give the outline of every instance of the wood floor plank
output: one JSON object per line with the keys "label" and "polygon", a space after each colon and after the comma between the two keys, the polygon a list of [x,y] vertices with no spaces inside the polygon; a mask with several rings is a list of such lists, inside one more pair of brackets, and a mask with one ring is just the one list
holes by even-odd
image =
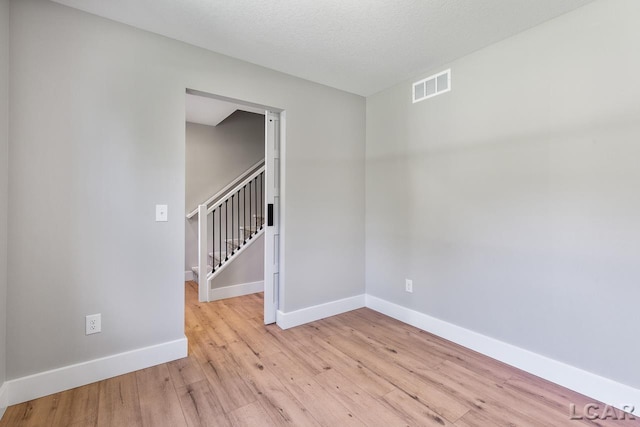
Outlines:
{"label": "wood floor plank", "polygon": [[9,406],[5,413],[0,424],[1,426],[12,427],[16,426],[25,427],[48,427],[52,425],[56,411],[57,411],[60,393],[58,393],[27,402],[20,405]]}
{"label": "wood floor plank", "polygon": [[224,410],[221,403],[211,390],[207,380],[202,380],[197,382],[183,385],[175,390],[177,394],[188,426],[193,427],[212,427],[221,426],[219,427],[231,426],[231,422]]}
{"label": "wood floor plank", "polygon": [[307,409],[321,425],[329,427],[340,426],[365,426],[366,424],[355,415],[352,411],[347,408],[329,392],[324,388],[313,378],[309,377],[297,380],[293,383],[288,383],[284,385]]}
{"label": "wood floor plank", "polygon": [[[375,396],[383,396],[396,388],[393,384],[386,380],[376,373],[366,368],[356,360],[346,355],[334,347],[327,345],[328,347],[316,352],[316,356],[326,362],[329,368],[336,370],[351,381],[359,385],[362,389]],[[319,342],[326,343],[320,339]]]}
{"label": "wood floor plank", "polygon": [[165,425],[178,427],[187,425],[176,391],[174,387],[166,363],[135,372],[136,376],[143,427],[152,427]]}
{"label": "wood floor plank", "polygon": [[262,311],[262,305],[255,305],[255,299],[251,296],[247,296],[243,301],[233,298],[226,299],[221,301],[220,307],[223,311],[224,314],[231,315],[244,320],[241,322],[233,322],[233,324],[237,326],[248,325],[253,325],[255,321],[263,320]]}
{"label": "wood floor plank", "polygon": [[125,426],[138,427],[142,426],[142,416],[138,396],[137,382],[135,372],[101,381],[99,384],[98,421],[97,425],[101,427],[116,427]]}
{"label": "wood floor plank", "polygon": [[195,357],[188,357],[167,363],[167,366],[175,388],[183,387],[187,385],[199,382],[206,379],[206,377],[200,365]]}
{"label": "wood floor plank", "polygon": [[[361,317],[364,321],[369,320],[373,329],[369,329],[370,333],[379,340],[381,336],[393,346],[397,346],[419,357],[427,358],[433,361],[432,365],[436,365],[445,360],[450,360],[485,377],[492,377],[496,381],[505,381],[513,376],[518,370],[508,365],[451,342],[447,340],[385,316],[365,308],[350,312],[349,315]],[[365,332],[367,329],[361,329],[360,332]]]}
{"label": "wood floor plank", "polygon": [[201,312],[200,316],[208,318],[207,326],[215,338],[216,336],[216,341],[221,339],[221,345],[225,345],[240,341],[241,339],[238,334],[233,328],[233,325],[228,323],[221,313],[221,309],[222,307],[220,302],[213,302],[215,303],[201,304]]}
{"label": "wood floor plank", "polygon": [[297,340],[290,338],[288,334],[274,331],[272,328],[265,329],[276,341],[280,349],[294,359],[308,371],[315,375],[321,373],[324,369],[326,365],[323,361],[313,357],[313,353],[309,353],[307,350],[308,343],[306,342],[302,344]]}
{"label": "wood floor plank", "polygon": [[408,337],[409,341],[414,342],[418,345],[424,344],[428,347],[433,347],[435,351],[439,351],[448,355],[447,359],[467,368],[484,376],[492,376],[499,380],[506,380],[513,376],[519,370],[500,361],[490,358],[470,349],[464,347],[425,331],[420,330],[417,332],[412,332]]}
{"label": "wood floor plank", "polygon": [[308,366],[297,362],[297,360],[282,352],[280,352],[264,357],[262,360],[269,370],[273,372],[281,381],[294,382],[298,379],[316,375],[319,372],[309,369]]}
{"label": "wood floor plank", "polygon": [[253,403],[257,398],[245,381],[241,373],[240,368],[228,350],[227,346],[218,347],[212,346],[205,346],[193,351],[198,355],[200,364],[213,392],[218,398],[226,412],[230,412],[236,409]]}
{"label": "wood floor plank", "polygon": [[257,401],[247,405],[236,409],[229,414],[230,419],[233,426],[244,427],[267,426],[277,426],[281,425],[272,420],[260,403]]}
{"label": "wood floor plank", "polygon": [[411,371],[399,366],[387,357],[382,357],[383,353],[370,350],[370,346],[359,338],[354,336],[348,338],[340,335],[329,338],[330,343],[359,362],[368,369],[379,374],[383,378],[408,395],[421,402],[440,415],[449,420],[456,420],[468,411],[469,407],[464,404],[455,396],[448,395],[438,388],[430,388],[418,378]]}
{"label": "wood floor plank", "polygon": [[224,336],[219,332],[225,333],[227,332],[224,328],[227,326],[210,314],[210,309],[205,303],[195,303],[192,305],[187,305],[185,312],[185,334],[188,334],[190,344],[193,344],[205,341],[210,342],[217,346],[225,345],[228,341],[230,335]]}
{"label": "wood floor plank", "polygon": [[404,414],[397,411],[380,400],[375,398],[352,382],[347,379],[335,370],[328,370],[314,377],[315,380],[333,396],[367,425],[400,426],[409,424],[411,420]]}
{"label": "wood floor plank", "polygon": [[60,393],[56,411],[51,426],[54,427],[65,427],[69,425],[79,424],[89,426],[95,426],[98,418],[98,412],[99,392],[100,390],[99,383],[94,383],[83,387],[79,387]]}
{"label": "wood floor plank", "polygon": [[[567,416],[562,420],[564,414],[557,414],[548,406],[529,400],[522,394],[506,389],[502,383],[496,383],[490,379],[479,376],[466,368],[447,361],[442,364],[437,371],[431,373],[431,379],[448,387],[454,387],[461,397],[468,399],[474,403],[474,411],[479,411],[494,420],[502,420],[506,419],[514,422],[518,421],[525,425],[553,425],[561,420],[562,425],[569,421]],[[581,424],[573,422],[573,426]],[[523,402],[528,402],[524,406]]]}
{"label": "wood floor plank", "polygon": [[290,335],[292,338],[297,340],[302,339],[325,338],[331,335],[337,334],[334,328],[336,323],[334,318],[331,317],[307,324],[301,325],[295,328],[287,330],[287,335]]}
{"label": "wood floor plank", "polygon": [[354,329],[345,337],[350,340],[355,340],[366,344],[366,348],[369,352],[373,352],[378,359],[387,361],[396,365],[418,376],[423,372],[430,372],[445,360],[439,357],[424,355],[422,356],[412,351],[404,345],[398,346],[383,335],[371,334],[363,325],[361,329]]}
{"label": "wood floor plank", "polygon": [[302,425],[307,426],[315,426],[319,425],[308,410],[284,387],[280,379],[272,370],[270,364],[264,361],[259,354],[255,354],[245,343],[235,343],[230,346],[230,351],[236,358],[241,367],[243,376],[248,384],[250,384],[261,403],[263,407],[278,424],[296,426]]}
{"label": "wood floor plank", "polygon": [[262,321],[258,322],[248,320],[239,313],[231,309],[227,306],[228,302],[225,304],[222,303],[218,306],[221,319],[225,321],[238,337],[249,346],[254,354],[259,354],[266,355],[276,353],[280,351],[277,341],[267,334],[265,334],[265,329]]}
{"label": "wood floor plank", "polygon": [[[502,427],[549,427],[540,422],[535,421],[524,423],[520,420],[509,418],[497,418],[490,414],[485,413],[480,410],[471,410],[453,424],[458,427],[485,427],[489,426]],[[562,424],[555,424],[552,426],[562,426]]]}
{"label": "wood floor plank", "polygon": [[346,314],[358,316],[373,327],[377,328],[373,334],[376,338],[380,334],[398,345],[407,344],[414,352],[423,357],[439,361],[445,360],[452,360],[485,376],[492,375],[501,380],[507,380],[518,370],[494,359],[488,358],[474,351],[458,345],[447,340],[383,315],[367,308],[363,308]]}
{"label": "wood floor plank", "polygon": [[313,427],[321,425],[305,407],[288,391],[283,387],[271,387],[266,391],[258,399],[267,413],[269,413],[272,419],[276,421],[278,425],[291,426],[306,426]]}
{"label": "wood floor plank", "polygon": [[390,407],[397,411],[401,411],[407,417],[413,421],[408,423],[410,425],[430,427],[431,426],[452,426],[453,424],[440,415],[435,412],[421,402],[415,399],[398,389],[395,389],[381,397],[381,401],[386,403]]}
{"label": "wood floor plank", "polygon": [[[360,309],[345,314],[348,320],[347,324],[351,325],[358,333],[367,335],[367,337],[385,344],[389,348],[415,358],[422,360],[424,365],[435,366],[446,360],[457,360],[457,355],[452,354],[451,348],[453,343],[446,347],[442,345],[433,345],[442,343],[435,338],[431,341],[423,339],[429,335],[418,336],[413,328],[409,329],[403,327],[403,323],[396,321],[390,321],[384,322],[375,315],[371,320],[367,320],[373,311],[369,309]],[[514,371],[510,371],[502,376],[495,376],[504,381],[512,375]],[[465,349],[460,347],[458,353],[463,353]]]}

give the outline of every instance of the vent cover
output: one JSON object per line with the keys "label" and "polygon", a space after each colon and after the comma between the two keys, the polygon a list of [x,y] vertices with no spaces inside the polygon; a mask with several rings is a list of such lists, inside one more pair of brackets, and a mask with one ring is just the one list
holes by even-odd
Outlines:
{"label": "vent cover", "polygon": [[451,91],[451,70],[449,69],[440,73],[436,74],[414,83],[413,86],[413,103],[421,101],[446,92]]}

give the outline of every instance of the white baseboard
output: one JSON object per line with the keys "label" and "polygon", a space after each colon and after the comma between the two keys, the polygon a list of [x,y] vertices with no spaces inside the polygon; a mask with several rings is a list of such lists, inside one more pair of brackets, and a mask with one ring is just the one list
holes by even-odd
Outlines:
{"label": "white baseboard", "polygon": [[0,420],[2,417],[7,407],[9,406],[8,401],[8,395],[7,391],[8,389],[7,384],[5,381],[0,387]]}
{"label": "white baseboard", "polygon": [[193,271],[185,271],[185,282],[187,281],[191,281],[195,280],[194,274]]}
{"label": "white baseboard", "polygon": [[264,291],[264,281],[259,281],[242,284],[221,287],[219,288],[214,288],[209,290],[209,301],[213,301],[246,295]]}
{"label": "white baseboard", "polygon": [[640,390],[631,387],[529,351],[413,310],[367,294],[366,299],[366,307],[471,349],[525,371],[619,409],[626,410],[630,407],[634,407],[636,415],[640,410]]}
{"label": "white baseboard", "polygon": [[290,312],[284,313],[278,309],[276,324],[283,329],[287,329],[307,323],[346,312],[360,308],[365,307],[365,294],[355,296],[306,308]]}
{"label": "white baseboard", "polygon": [[182,358],[187,356],[187,337],[177,340],[92,360],[7,381],[4,385],[7,405],[13,405],[62,391],[131,372]]}

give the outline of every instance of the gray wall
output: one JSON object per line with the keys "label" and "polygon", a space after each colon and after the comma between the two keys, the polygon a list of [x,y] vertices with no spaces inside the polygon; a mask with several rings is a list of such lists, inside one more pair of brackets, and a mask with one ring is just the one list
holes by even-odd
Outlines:
{"label": "gray wall", "polygon": [[237,111],[216,126],[212,126],[190,123],[186,123],[186,209],[187,213],[197,208],[198,204],[203,202],[260,160],[264,159],[265,151],[265,127],[263,115],[241,111]]}
{"label": "gray wall", "polygon": [[7,239],[8,167],[9,107],[9,0],[0,0],[0,387],[6,378],[6,302],[7,280]]}
{"label": "gray wall", "polygon": [[[12,378],[183,337],[185,170],[185,88],[190,88],[287,110],[286,193],[286,292],[282,309],[287,311],[364,293],[364,139],[365,99],[213,53],[42,0],[13,2],[11,34],[12,58],[11,90],[21,95],[12,100],[9,215],[11,219],[8,292],[7,377]],[[98,312],[103,314],[101,335],[84,336],[84,315]],[[169,223],[154,223],[154,207],[158,202],[169,206]],[[311,228],[321,217],[332,231]]]}
{"label": "gray wall", "polygon": [[[410,81],[367,98],[366,197],[366,280],[368,293],[634,387],[640,387],[640,346],[636,340],[640,294],[640,166],[640,86],[639,1],[599,1],[452,63],[452,92],[412,105]],[[414,294],[404,293],[404,278],[414,279]]]}
{"label": "gray wall", "polygon": [[216,277],[211,281],[211,288],[218,288],[242,284],[264,281],[264,239],[263,235],[259,237],[247,248],[227,267]]}
{"label": "gray wall", "polygon": [[[186,208],[187,214],[235,179],[253,165],[265,157],[265,129],[264,116],[242,111],[237,111],[217,126],[209,126],[191,123],[186,123]],[[216,278],[216,285],[248,283],[263,280],[264,263],[234,262],[226,268],[231,271],[223,275],[227,278],[221,282]],[[197,216],[190,220],[186,220],[185,239],[185,271],[191,271],[192,267],[197,265],[198,225]],[[254,253],[253,256],[244,256],[245,261],[259,257],[260,253]],[[264,253],[264,248],[260,249],[254,247],[251,251]],[[230,278],[244,281],[229,282]]]}

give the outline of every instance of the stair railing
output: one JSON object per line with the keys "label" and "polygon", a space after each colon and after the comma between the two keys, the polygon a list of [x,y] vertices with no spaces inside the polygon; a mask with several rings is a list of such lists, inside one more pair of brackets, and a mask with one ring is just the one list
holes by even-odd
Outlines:
{"label": "stair railing", "polygon": [[198,219],[198,273],[199,295],[200,301],[208,301],[209,282],[223,270],[231,259],[239,254],[257,237],[264,232],[264,188],[265,170],[263,161],[262,166],[224,194],[215,199],[213,203],[200,204],[196,212]]}
{"label": "stair railing", "polygon": [[[209,207],[216,202],[227,194],[239,185],[238,183],[246,180],[246,177],[260,169],[264,170],[265,161],[263,159],[258,162],[245,171],[223,188],[204,202],[202,203]],[[191,219],[198,214],[200,208],[196,208],[190,212],[186,215],[187,219]]]}

